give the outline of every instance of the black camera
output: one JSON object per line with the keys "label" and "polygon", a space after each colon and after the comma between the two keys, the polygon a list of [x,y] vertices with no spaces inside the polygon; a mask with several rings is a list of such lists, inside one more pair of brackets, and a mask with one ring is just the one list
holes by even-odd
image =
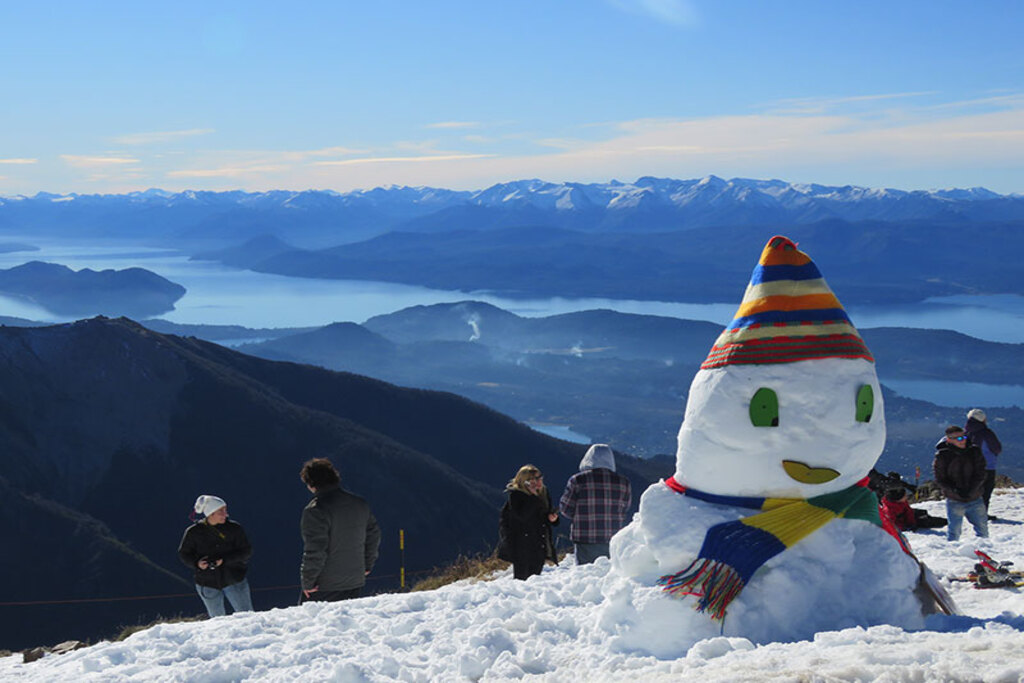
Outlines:
{"label": "black camera", "polygon": [[899,473],[895,472],[891,472],[884,474],[873,469],[869,473],[868,487],[880,497],[885,495],[889,491],[895,489],[916,492],[917,485],[904,481]]}

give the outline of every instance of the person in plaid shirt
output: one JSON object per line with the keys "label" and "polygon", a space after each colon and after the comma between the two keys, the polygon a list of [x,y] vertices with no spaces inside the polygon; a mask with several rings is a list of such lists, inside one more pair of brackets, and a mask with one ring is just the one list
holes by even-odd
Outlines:
{"label": "person in plaid shirt", "polygon": [[561,514],[571,521],[570,537],[574,544],[577,565],[592,563],[599,556],[609,557],[609,539],[626,524],[626,515],[631,505],[631,486],[628,478],[616,472],[614,455],[611,448],[604,444],[595,444],[590,447],[580,462],[580,471],[569,479],[559,504]]}

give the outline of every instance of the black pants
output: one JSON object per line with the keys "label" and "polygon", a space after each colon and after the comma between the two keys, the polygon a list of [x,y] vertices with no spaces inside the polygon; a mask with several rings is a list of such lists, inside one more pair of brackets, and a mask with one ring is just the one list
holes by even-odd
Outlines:
{"label": "black pants", "polygon": [[361,596],[362,591],[362,587],[353,589],[340,591],[333,591],[319,590],[312,593],[307,597],[304,592],[300,591],[300,604],[313,601],[322,601],[331,602],[357,598]]}
{"label": "black pants", "polygon": [[990,501],[995,485],[996,471],[993,469],[986,469],[986,475],[982,495],[987,511]]}
{"label": "black pants", "polygon": [[525,580],[531,576],[541,574],[545,563],[544,558],[529,558],[531,559],[517,561],[513,563],[514,577],[516,579]]}

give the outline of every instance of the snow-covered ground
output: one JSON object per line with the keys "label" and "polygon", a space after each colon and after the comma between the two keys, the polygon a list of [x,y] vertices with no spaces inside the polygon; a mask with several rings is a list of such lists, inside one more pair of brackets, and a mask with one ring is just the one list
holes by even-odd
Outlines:
{"label": "snow-covered ground", "polygon": [[[208,682],[254,680],[289,681],[458,681],[462,680],[611,681],[1024,681],[1024,588],[977,590],[967,583],[943,581],[965,616],[930,615],[923,630],[911,632],[888,625],[818,633],[813,640],[756,646],[744,639],[720,637],[703,640],[685,652],[657,658],[626,647],[616,635],[615,610],[609,609],[604,590],[620,581],[606,559],[583,568],[564,563],[522,583],[506,575],[489,582],[463,582],[430,592],[380,595],[342,603],[315,604],[223,617],[211,621],[157,626],[118,643],[101,643],[85,649],[23,665],[20,654],[0,660],[0,681],[175,681]],[[914,550],[940,577],[958,576],[973,568],[975,547],[1024,569],[1024,490],[996,491],[991,511],[1005,521],[990,524],[991,539],[977,539],[968,523],[959,542],[947,543],[942,529],[908,535]],[[658,651],[671,651],[672,630],[652,628]],[[918,504],[936,515],[945,516],[943,503]],[[686,601],[677,601],[670,608],[692,609]]]}

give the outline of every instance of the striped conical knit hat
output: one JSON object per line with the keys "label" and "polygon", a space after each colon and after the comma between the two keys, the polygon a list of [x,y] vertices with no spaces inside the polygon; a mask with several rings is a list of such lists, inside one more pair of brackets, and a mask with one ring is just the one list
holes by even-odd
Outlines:
{"label": "striped conical knit hat", "polygon": [[809,256],[798,250],[795,243],[783,236],[775,236],[768,241],[753,272],[742,302],[731,324],[721,333],[701,367],[708,369],[734,364],[761,364],[784,363],[821,358],[861,358],[874,362],[872,356],[838,300]]}

